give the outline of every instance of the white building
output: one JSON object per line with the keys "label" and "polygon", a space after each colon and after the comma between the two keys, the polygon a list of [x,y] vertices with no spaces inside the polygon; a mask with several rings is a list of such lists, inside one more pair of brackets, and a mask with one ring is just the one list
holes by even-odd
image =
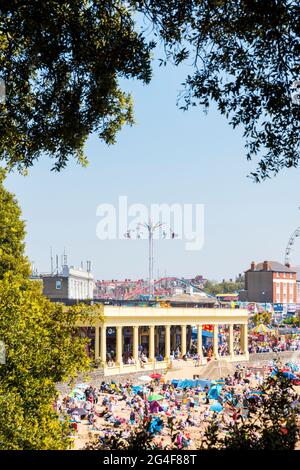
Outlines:
{"label": "white building", "polygon": [[89,271],[84,271],[83,269],[65,266],[64,265],[62,273],[62,277],[68,278],[68,299],[74,299],[78,300],[93,299],[94,283],[93,274]]}
{"label": "white building", "polygon": [[82,268],[76,268],[73,266],[64,265],[61,272],[56,274],[43,275],[41,276],[43,283],[43,294],[50,299],[57,300],[67,299],[84,300],[93,299],[94,293],[94,280],[92,272],[90,270],[90,264],[88,263],[87,271]]}

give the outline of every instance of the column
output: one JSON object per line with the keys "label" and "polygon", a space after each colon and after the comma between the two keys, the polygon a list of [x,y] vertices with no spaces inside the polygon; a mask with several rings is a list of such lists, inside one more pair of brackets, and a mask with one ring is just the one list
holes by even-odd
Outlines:
{"label": "column", "polygon": [[99,357],[99,344],[100,340],[99,335],[99,326],[96,326],[95,329],[95,361],[98,361]]}
{"label": "column", "polygon": [[153,362],[155,361],[154,346],[155,327],[155,326],[150,325],[152,326],[149,326],[149,362]]}
{"label": "column", "polygon": [[248,336],[247,325],[243,324],[241,325],[240,326],[240,334],[241,348],[244,355],[247,355],[248,353]]}
{"label": "column", "polygon": [[248,324],[245,324],[244,327],[244,354],[246,355],[247,359],[249,358],[248,341]]}
{"label": "column", "polygon": [[101,353],[100,351],[101,361],[104,366],[106,363],[106,326],[102,325],[101,328]]}
{"label": "column", "polygon": [[213,328],[213,354],[216,359],[218,359],[219,355],[218,354],[218,325],[214,325]]}
{"label": "column", "polygon": [[122,348],[123,344],[122,339],[122,326],[117,326],[116,329],[116,364],[117,366],[121,366],[122,364]]}
{"label": "column", "polygon": [[134,326],[133,329],[133,359],[134,359],[136,364],[138,364],[138,354],[139,336],[139,328],[138,326]]}
{"label": "column", "polygon": [[173,339],[172,350],[175,351],[176,351],[176,339],[177,331],[177,327],[175,324],[173,331],[173,336],[172,334],[173,338],[171,339]]}
{"label": "column", "polygon": [[202,363],[203,352],[202,349],[202,325],[197,325],[197,354],[198,356]]}
{"label": "column", "polygon": [[242,353],[243,355],[245,350],[244,337],[244,325],[241,324],[240,327],[240,346]]}
{"label": "column", "polygon": [[182,325],[181,328],[181,356],[184,356],[186,353],[186,325]]}
{"label": "column", "polygon": [[229,326],[229,355],[232,360],[234,356],[234,326],[235,325],[231,324]]}
{"label": "column", "polygon": [[165,328],[165,359],[167,362],[170,358],[170,325],[166,325]]}

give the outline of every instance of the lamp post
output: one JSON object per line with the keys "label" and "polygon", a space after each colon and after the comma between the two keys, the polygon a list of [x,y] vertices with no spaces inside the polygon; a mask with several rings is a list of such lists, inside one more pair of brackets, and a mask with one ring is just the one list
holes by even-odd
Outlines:
{"label": "lamp post", "polygon": [[[149,217],[149,221],[137,224],[136,229],[132,230],[127,230],[126,235],[125,233],[125,238],[131,238],[131,232],[137,232],[137,238],[140,239],[142,234],[140,233],[141,228],[145,228],[148,235],[148,261],[149,283],[148,281],[149,289],[149,300],[153,299],[154,295],[154,281],[153,277],[154,267],[154,257],[153,244],[154,236],[155,232],[165,225],[164,223],[160,222],[152,222]],[[170,228],[170,234],[172,240],[178,235]],[[167,233],[165,230],[163,233],[163,238],[167,238]]]}
{"label": "lamp post", "polygon": [[264,297],[265,310],[266,312],[266,304],[265,291],[263,291],[262,294],[264,296],[263,299]]}

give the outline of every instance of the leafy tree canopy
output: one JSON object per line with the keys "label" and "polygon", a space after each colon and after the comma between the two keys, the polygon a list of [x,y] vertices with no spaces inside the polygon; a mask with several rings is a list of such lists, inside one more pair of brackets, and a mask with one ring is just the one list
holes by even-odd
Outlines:
{"label": "leafy tree canopy", "polygon": [[[243,126],[247,158],[257,161],[257,170],[251,174],[256,181],[269,177],[285,167],[297,166],[299,159],[299,126],[300,106],[292,100],[291,87],[295,80],[299,80],[300,26],[300,8],[298,0],[65,0],[56,1],[12,0],[0,4],[0,76],[6,84],[6,100],[0,104],[0,157],[12,168],[23,170],[29,167],[44,153],[54,158],[54,170],[61,170],[72,156],[85,165],[84,145],[90,133],[95,132],[106,143],[114,143],[117,131],[125,124],[133,123],[131,96],[120,89],[119,78],[136,78],[148,84],[151,77],[151,54],[154,44],[150,39],[149,22],[156,43],[162,42],[167,55],[161,59],[163,64],[171,60],[176,65],[186,61],[191,67],[191,73],[187,76],[179,104],[182,109],[198,105],[206,109],[215,101],[220,112],[226,116],[233,127]],[[135,23],[138,14],[147,22],[139,31]]]}
{"label": "leafy tree canopy", "polygon": [[70,444],[68,425],[61,422],[53,407],[53,402],[57,395],[56,383],[74,377],[78,371],[88,369],[89,361],[85,351],[86,341],[76,336],[76,322],[94,312],[94,308],[77,306],[68,310],[61,304],[53,304],[42,295],[40,283],[29,279],[29,263],[23,252],[24,224],[20,219],[20,210],[13,196],[3,187],[4,171],[0,169],[0,340],[5,344],[6,362],[0,365],[0,449],[66,449]]}
{"label": "leafy tree canopy", "polygon": [[237,282],[225,281],[218,283],[220,282],[209,281],[209,280],[205,282],[204,290],[205,292],[212,295],[215,295],[227,293],[232,293],[237,292],[245,287],[243,282]]}
{"label": "leafy tree canopy", "polygon": [[152,45],[146,43],[143,37],[136,31],[132,15],[123,2],[116,0],[49,0],[41,2],[37,0],[14,0],[0,3],[0,76],[6,84],[6,98],[2,106],[0,117],[0,156],[9,166],[23,170],[32,165],[43,152],[54,159],[54,169],[59,170],[64,167],[71,156],[86,164],[83,151],[84,145],[90,133],[96,132],[103,141],[111,145],[115,140],[115,134],[125,123],[133,124],[131,97],[120,89],[118,82],[119,78],[136,78],[148,83],[150,79],[150,52]]}
{"label": "leafy tree canopy", "polygon": [[143,0],[132,3],[138,4],[141,11],[145,12],[154,25],[156,33],[164,42],[167,58],[173,60],[176,65],[184,61],[192,65],[192,73],[186,77],[180,102],[183,110],[198,105],[207,110],[211,102],[215,102],[220,112],[228,118],[232,127],[243,126],[248,160],[255,159],[258,163],[257,170],[250,174],[257,181],[264,179],[286,167],[297,166],[299,161],[300,107],[299,101],[295,102],[291,95],[294,82],[300,79],[300,5],[298,0]]}
{"label": "leafy tree canopy", "polygon": [[265,325],[269,325],[271,321],[272,315],[270,312],[266,312],[266,311],[264,312],[255,314],[252,319],[255,325],[263,324]]}

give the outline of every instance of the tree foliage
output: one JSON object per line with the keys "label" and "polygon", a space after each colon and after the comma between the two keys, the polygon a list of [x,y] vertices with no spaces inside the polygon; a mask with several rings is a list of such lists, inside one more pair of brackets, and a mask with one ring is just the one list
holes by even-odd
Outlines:
{"label": "tree foliage", "polygon": [[[13,195],[7,191],[1,189],[0,192],[0,280],[9,271],[29,276],[29,264],[24,257],[24,244],[23,240],[25,235],[25,227],[24,223],[20,218],[21,212]],[[5,171],[0,168],[0,189],[5,178]]]}
{"label": "tree foliage", "polygon": [[157,35],[163,40],[167,57],[177,65],[184,61],[192,65],[192,72],[186,77],[182,94],[181,107],[186,110],[192,106],[200,105],[205,111],[213,101],[233,127],[242,126],[246,144],[247,158],[258,162],[257,169],[250,174],[257,182],[275,174],[283,168],[297,166],[299,162],[300,106],[292,100],[292,86],[300,77],[300,5],[298,0],[147,0],[133,1],[148,17],[153,24]]}
{"label": "tree foliage", "polygon": [[238,291],[244,288],[244,283],[242,282],[238,282],[224,281],[220,283],[218,282],[211,281],[207,280],[205,284],[204,289],[205,292],[212,295],[216,295],[226,293],[233,293]]}
{"label": "tree foliage", "polygon": [[29,279],[29,263],[23,252],[24,223],[20,219],[20,211],[14,197],[2,187],[4,173],[1,169],[0,196],[1,226],[0,245],[0,340],[4,342],[6,351],[6,363],[0,365],[0,449],[64,449],[70,445],[68,424],[61,422],[53,407],[53,403],[57,395],[56,382],[69,379],[75,376],[78,370],[87,370],[89,361],[85,351],[85,341],[76,336],[76,321],[91,314],[92,308],[77,306],[67,310],[63,305],[51,303],[42,294],[40,284]]}
{"label": "tree foliage", "polygon": [[296,327],[299,326],[299,317],[295,316],[295,317],[286,318],[282,321],[282,325],[283,324],[291,325]]}
{"label": "tree foliage", "polygon": [[[117,131],[125,124],[133,124],[132,98],[120,88],[120,78],[136,79],[149,83],[151,76],[151,52],[155,42],[163,45],[166,54],[160,59],[162,64],[171,61],[177,66],[184,62],[190,66],[191,71],[184,83],[179,105],[183,110],[199,105],[205,110],[214,102],[233,127],[241,126],[244,131],[247,158],[256,160],[257,169],[250,174],[257,182],[287,167],[297,166],[299,161],[299,129],[300,106],[291,99],[291,86],[299,79],[300,31],[300,7],[297,0],[64,0],[59,1],[13,0],[0,3],[0,77],[6,84],[6,100],[0,104],[0,157],[10,168],[27,169],[44,153],[54,159],[53,169],[59,170],[66,166],[68,159],[73,158],[85,164],[84,145],[89,135],[94,132],[108,145],[115,141]],[[135,24],[139,17],[139,27]]]}
{"label": "tree foliage", "polygon": [[54,169],[59,170],[64,167],[71,156],[86,164],[83,149],[88,136],[93,132],[97,133],[100,139],[109,144],[114,142],[117,131],[126,123],[133,124],[132,103],[130,95],[122,91],[118,83],[120,78],[135,78],[148,83],[150,79],[150,52],[152,45],[146,43],[143,37],[136,31],[131,12],[124,6],[125,2],[114,0],[67,0],[61,1],[14,0],[0,3],[0,76],[6,84],[6,100],[0,107],[0,156],[11,167],[23,170],[32,165],[41,154],[47,154],[54,159]]}
{"label": "tree foliage", "polygon": [[265,325],[269,325],[271,321],[272,315],[270,312],[268,312],[264,311],[266,312],[257,313],[253,315],[252,319],[255,325],[263,324]]}

